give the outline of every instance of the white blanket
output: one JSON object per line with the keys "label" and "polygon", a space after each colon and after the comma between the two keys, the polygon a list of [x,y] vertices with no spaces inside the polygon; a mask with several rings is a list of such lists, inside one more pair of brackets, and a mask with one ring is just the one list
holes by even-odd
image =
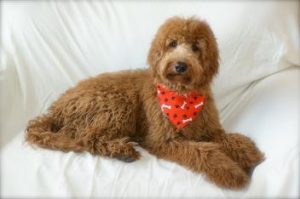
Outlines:
{"label": "white blanket", "polygon": [[[299,197],[299,164],[299,114],[300,103],[299,91],[300,67],[299,28],[299,2],[264,1],[260,3],[245,1],[234,2],[204,1],[197,2],[171,1],[154,2],[150,1],[90,1],[8,2],[2,2],[2,32],[0,80],[1,86],[1,197],[43,197],[47,196],[92,197],[127,197],[131,196],[160,197]],[[51,103],[66,89],[74,85],[81,79],[103,72],[146,67],[146,56],[152,38],[159,25],[167,18],[174,15],[187,16],[195,15],[208,21],[215,33],[218,41],[221,55],[221,69],[213,88],[223,124],[228,131],[238,131],[252,138],[266,155],[267,159],[254,172],[252,182],[248,189],[238,192],[222,190],[206,181],[201,175],[193,173],[173,163],[157,159],[142,149],[142,160],[129,164],[88,154],[65,153],[34,148],[24,143],[23,130],[29,119],[44,112]]]}

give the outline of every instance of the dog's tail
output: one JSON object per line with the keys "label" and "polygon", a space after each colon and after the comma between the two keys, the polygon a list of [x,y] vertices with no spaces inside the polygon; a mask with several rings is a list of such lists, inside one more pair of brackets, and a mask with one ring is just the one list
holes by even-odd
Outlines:
{"label": "dog's tail", "polygon": [[72,139],[68,136],[62,133],[58,132],[59,128],[54,119],[46,115],[44,115],[30,121],[28,127],[26,128],[26,132],[25,139],[28,143],[32,145],[36,145],[42,148],[52,149],[54,150],[71,151],[79,152],[83,151],[83,147],[80,144],[79,145],[75,139]]}

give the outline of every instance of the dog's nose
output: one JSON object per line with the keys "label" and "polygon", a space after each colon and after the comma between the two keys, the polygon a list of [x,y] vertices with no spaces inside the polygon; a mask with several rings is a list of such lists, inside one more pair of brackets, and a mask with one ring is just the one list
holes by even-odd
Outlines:
{"label": "dog's nose", "polygon": [[175,66],[175,69],[177,73],[181,73],[185,72],[187,68],[187,64],[183,62],[177,62]]}

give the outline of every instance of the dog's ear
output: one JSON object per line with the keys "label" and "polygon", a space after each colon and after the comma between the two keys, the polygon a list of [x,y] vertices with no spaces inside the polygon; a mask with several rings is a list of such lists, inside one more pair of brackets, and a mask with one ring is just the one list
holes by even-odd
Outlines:
{"label": "dog's ear", "polygon": [[149,65],[152,75],[156,76],[156,68],[158,63],[161,58],[162,54],[162,44],[161,46],[159,39],[160,41],[159,35],[156,35],[151,44],[151,46],[148,55],[147,61]]}
{"label": "dog's ear", "polygon": [[215,36],[214,35],[212,31],[211,32],[211,33],[209,37],[208,36],[207,48],[206,57],[205,61],[206,61],[209,68],[208,73],[209,71],[209,75],[213,76],[217,74],[219,67],[219,52],[218,47]]}
{"label": "dog's ear", "polygon": [[159,28],[151,44],[150,50],[149,51],[147,60],[150,67],[151,71],[153,75],[156,75],[156,68],[159,61],[162,57],[165,49],[166,39],[170,30],[172,30],[172,26],[176,26],[176,21],[182,20],[184,20],[178,17],[171,17],[162,24]]}
{"label": "dog's ear", "polygon": [[202,49],[203,47],[203,53],[202,58],[203,64],[205,68],[204,72],[205,74],[204,75],[206,79],[206,83],[210,83],[214,76],[218,73],[219,65],[219,52],[217,42],[213,32],[207,23],[203,22],[199,22],[202,23],[202,27],[203,27],[203,25],[206,30],[206,38],[200,43]]}

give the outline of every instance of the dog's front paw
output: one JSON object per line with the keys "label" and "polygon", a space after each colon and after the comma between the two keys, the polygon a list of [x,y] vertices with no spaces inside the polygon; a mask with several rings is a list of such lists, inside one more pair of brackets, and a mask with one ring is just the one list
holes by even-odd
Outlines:
{"label": "dog's front paw", "polygon": [[129,139],[124,139],[117,144],[119,145],[115,145],[114,148],[112,148],[113,153],[112,153],[111,157],[114,158],[118,159],[125,162],[132,162],[139,159],[141,155],[140,154],[139,152],[135,150],[134,146],[137,146],[138,144],[134,142],[129,141]]}
{"label": "dog's front paw", "polygon": [[258,149],[253,141],[249,138],[243,135],[239,134],[227,134],[226,137],[226,142],[223,146],[227,147],[227,154],[243,168],[246,173],[247,173],[250,177],[255,167],[263,161],[264,161],[264,154]]}
{"label": "dog's front paw", "polygon": [[138,160],[140,158],[140,154],[139,153],[135,151],[134,154],[124,154],[126,153],[121,154],[117,154],[115,157],[115,158],[124,162],[128,162],[128,163]]}
{"label": "dog's front paw", "polygon": [[207,160],[207,168],[205,169],[206,175],[209,180],[213,182],[217,185],[224,188],[235,189],[240,189],[246,187],[248,184],[250,179],[243,169],[241,169],[239,165],[228,157],[226,154],[221,151],[215,151],[208,155],[209,156]]}
{"label": "dog's front paw", "polygon": [[213,182],[217,185],[223,188],[234,189],[239,189],[243,188],[247,186],[249,182],[249,177],[242,169],[237,166],[234,166],[230,165],[232,166],[215,169],[209,172],[207,172],[207,176],[209,180]]}

